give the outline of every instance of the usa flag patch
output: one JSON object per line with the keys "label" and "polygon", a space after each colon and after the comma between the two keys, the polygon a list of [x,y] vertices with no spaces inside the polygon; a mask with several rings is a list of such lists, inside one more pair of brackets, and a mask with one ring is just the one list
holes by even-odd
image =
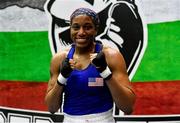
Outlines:
{"label": "usa flag patch", "polygon": [[88,78],[88,85],[89,87],[98,86],[104,86],[104,82],[103,78]]}

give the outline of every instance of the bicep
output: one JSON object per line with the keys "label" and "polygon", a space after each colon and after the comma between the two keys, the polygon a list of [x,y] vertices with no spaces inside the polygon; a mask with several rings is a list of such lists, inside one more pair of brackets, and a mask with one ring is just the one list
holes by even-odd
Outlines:
{"label": "bicep", "polygon": [[108,65],[110,68],[111,69],[114,80],[116,80],[116,82],[120,83],[126,86],[129,86],[130,88],[130,83],[126,67],[126,64],[124,59],[122,55],[117,51],[111,51],[113,52],[109,54],[107,58]]}
{"label": "bicep", "polygon": [[59,74],[60,68],[60,61],[59,57],[56,57],[52,58],[50,66],[50,78],[48,84],[47,92],[49,92],[54,86],[57,81],[57,78]]}
{"label": "bicep", "polygon": [[57,78],[58,74],[53,74],[50,72],[52,75],[50,75],[50,80],[49,78],[47,91],[48,93],[54,86],[57,80]]}

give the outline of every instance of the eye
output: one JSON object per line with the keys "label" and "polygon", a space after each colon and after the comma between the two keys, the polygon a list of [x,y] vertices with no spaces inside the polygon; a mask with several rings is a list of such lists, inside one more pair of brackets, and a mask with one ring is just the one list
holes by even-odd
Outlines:
{"label": "eye", "polygon": [[73,25],[70,27],[74,30],[79,30],[80,26],[75,24],[76,25]]}
{"label": "eye", "polygon": [[93,28],[93,26],[91,25],[85,25],[84,28],[85,30],[89,30]]}

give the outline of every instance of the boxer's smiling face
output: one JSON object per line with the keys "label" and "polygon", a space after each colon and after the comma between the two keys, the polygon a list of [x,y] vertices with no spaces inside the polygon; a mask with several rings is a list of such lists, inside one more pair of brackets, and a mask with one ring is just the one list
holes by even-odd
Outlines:
{"label": "boxer's smiling face", "polygon": [[72,19],[70,31],[71,33],[71,38],[78,48],[79,47],[86,47],[90,44],[95,40],[95,37],[97,33],[97,31],[91,17],[86,15],[79,15],[77,16]]}

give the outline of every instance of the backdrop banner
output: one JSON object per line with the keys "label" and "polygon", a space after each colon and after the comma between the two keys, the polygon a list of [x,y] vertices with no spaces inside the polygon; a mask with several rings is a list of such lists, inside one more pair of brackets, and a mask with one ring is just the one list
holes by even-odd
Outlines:
{"label": "backdrop banner", "polygon": [[87,7],[92,9],[99,14],[101,23],[96,39],[104,44],[117,49],[123,56],[126,62],[128,75],[133,85],[137,98],[133,114],[129,115],[124,115],[114,104],[113,111],[113,116],[117,122],[148,123],[152,122],[157,123],[161,122],[166,123],[180,123],[180,68],[180,55],[177,54],[180,52],[180,13],[179,8],[180,4],[180,0],[93,0],[1,0],[0,3],[0,87],[0,123],[47,123],[62,122],[63,118],[63,111],[61,110],[54,114],[49,113],[44,102],[48,81],[50,77],[49,71],[50,63],[52,56],[59,51],[61,51],[70,46],[72,42],[69,38],[69,34],[70,28],[69,17],[73,10],[80,7]]}
{"label": "backdrop banner", "polygon": [[[53,115],[48,112],[43,112],[32,110],[27,110],[17,109],[5,107],[0,107],[0,123],[37,123],[54,123],[58,122],[58,123],[63,121],[63,114],[55,114]],[[180,123],[180,115],[148,115],[140,116],[136,115],[133,115],[129,116],[121,116],[115,117],[114,116],[116,123],[120,122],[121,123],[142,123],[154,123],[158,122],[165,123]]]}

